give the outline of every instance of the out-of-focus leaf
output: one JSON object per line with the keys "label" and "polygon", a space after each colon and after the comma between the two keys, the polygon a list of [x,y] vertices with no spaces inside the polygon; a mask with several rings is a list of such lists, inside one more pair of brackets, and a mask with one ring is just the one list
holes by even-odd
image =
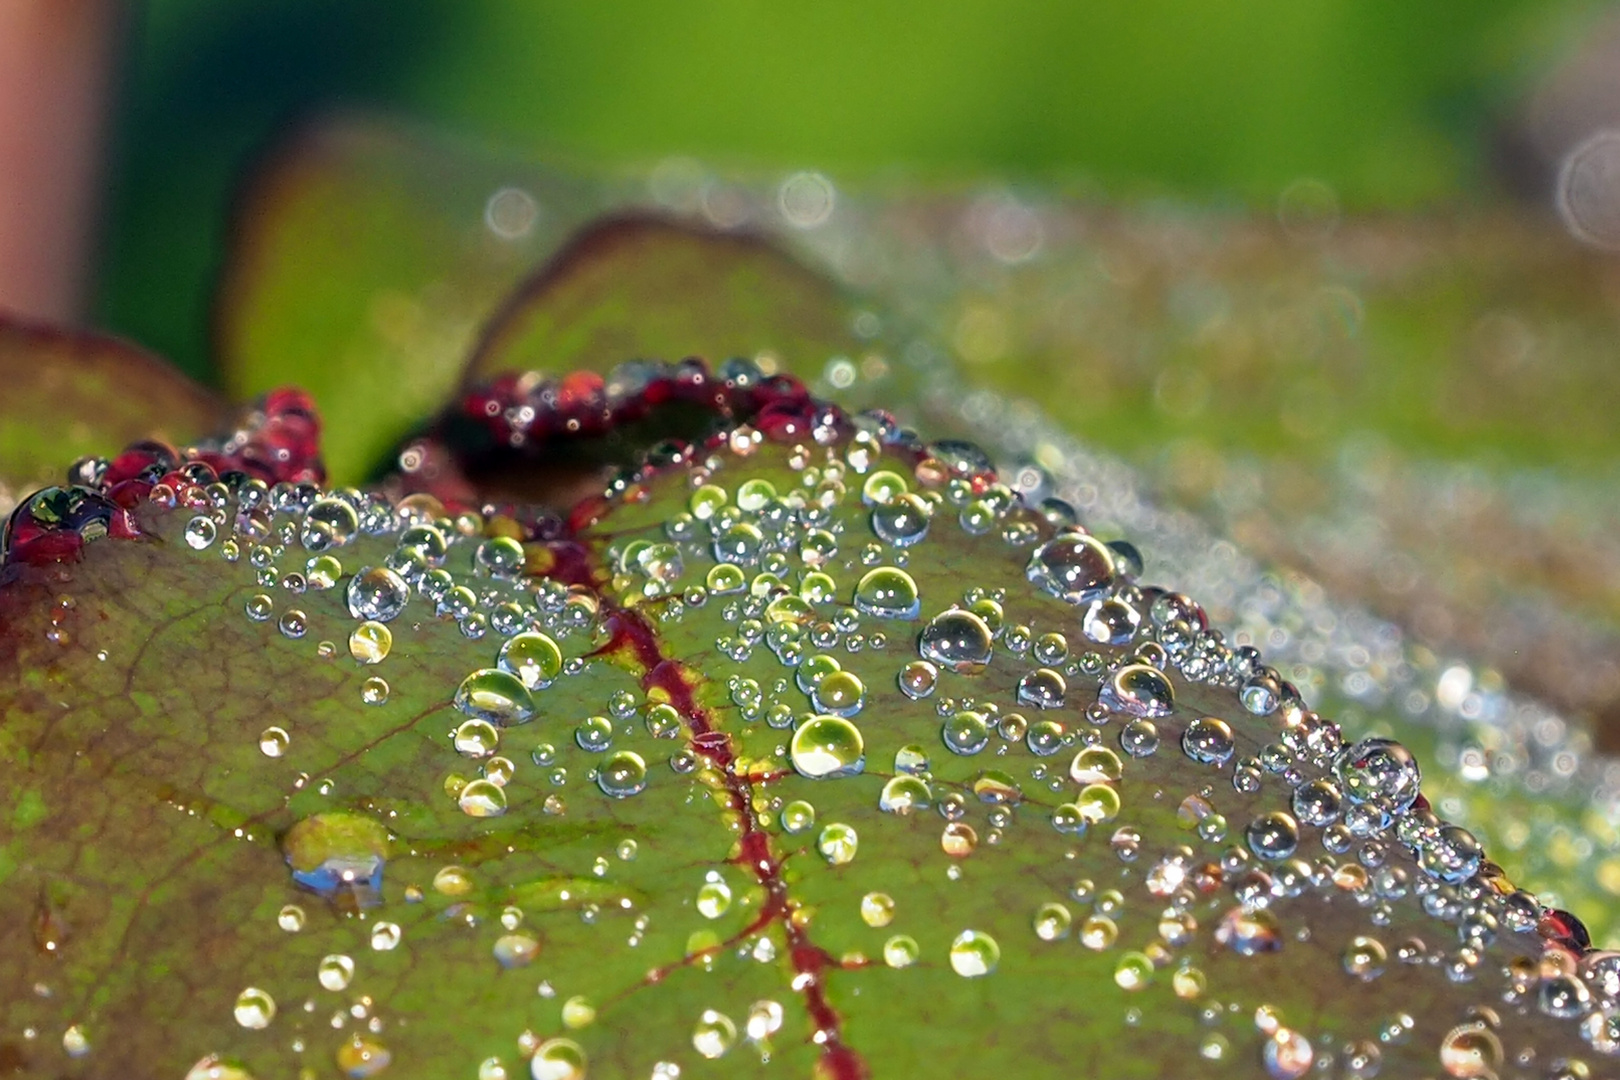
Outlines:
{"label": "out-of-focus leaf", "polygon": [[181,443],[215,432],[227,413],[222,402],[163,361],[123,341],[93,334],[38,327],[0,317],[0,460],[0,510],[8,510],[16,498],[30,490],[61,479],[64,469],[79,457],[94,453],[109,454],[138,439],[152,438]]}
{"label": "out-of-focus leaf", "polygon": [[[1338,753],[1338,728],[1285,702],[1251,663],[1192,635],[1202,613],[1132,582],[1127,554],[1057,529],[997,485],[971,447],[883,447],[820,409],[770,408],[701,455],[677,456],[575,509],[572,530],[521,544],[518,520],[436,517],[432,499],[296,502],[249,487],[218,505],[201,488],[135,511],[142,537],[86,544],[77,562],[40,561],[18,546],[0,578],[1,923],[30,933],[0,952],[1,1058],[13,1072],[43,1076],[479,1075],[673,1075],[909,1076],[937,1068],[1031,1076],[1255,1073],[1299,1078],[1318,1060],[1399,1077],[1477,1063],[1594,1061],[1614,1029],[1602,982],[1567,973],[1572,923],[1535,930],[1537,909],[1411,799],[1416,778],[1393,758],[1368,772]],[[1293,786],[1322,779],[1322,828],[1297,822]],[[524,663],[494,675],[517,630],[548,635]],[[563,581],[527,575],[565,564]]]}
{"label": "out-of-focus leaf", "polygon": [[575,237],[551,264],[520,286],[490,323],[469,364],[468,377],[475,381],[509,370],[604,371],[625,360],[639,358],[673,360],[692,355],[720,361],[732,356],[769,357],[798,372],[819,370],[831,356],[855,354],[862,345],[852,331],[855,308],[828,278],[810,271],[770,245],[752,237],[699,230],[652,218],[624,218],[595,224]]}

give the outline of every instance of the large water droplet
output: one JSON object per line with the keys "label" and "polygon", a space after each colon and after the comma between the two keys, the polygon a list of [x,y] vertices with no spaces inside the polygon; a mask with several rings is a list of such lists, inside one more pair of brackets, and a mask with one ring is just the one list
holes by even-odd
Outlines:
{"label": "large water droplet", "polygon": [[362,623],[352,631],[348,643],[351,656],[360,663],[369,665],[378,664],[390,654],[392,642],[392,634],[388,627],[377,621],[368,620]]}
{"label": "large water droplet", "polygon": [[363,906],[376,902],[381,888],[384,865],[388,856],[390,843],[387,830],[373,818],[342,811],[315,814],[294,824],[281,841],[282,850],[297,884],[329,898],[351,893]]}
{"label": "large water droplet", "polygon": [[1334,769],[1344,794],[1354,803],[1377,803],[1394,813],[1403,812],[1411,806],[1419,793],[1421,774],[1416,761],[1408,750],[1398,742],[1387,738],[1369,737],[1341,751],[1335,760]]}
{"label": "large water droplet", "polygon": [[633,751],[618,751],[609,756],[597,770],[596,782],[600,790],[613,798],[625,798],[636,795],[646,788],[647,780],[647,771],[644,759]]}
{"label": "large water droplet", "polygon": [[1182,747],[1187,756],[1193,760],[1205,764],[1222,765],[1231,757],[1235,748],[1235,740],[1230,726],[1223,720],[1212,717],[1201,717],[1192,721],[1183,734]]}
{"label": "large water droplet", "polygon": [[485,720],[498,726],[508,726],[527,722],[534,714],[534,703],[528,689],[516,674],[499,669],[481,669],[467,676],[459,686],[452,701],[458,710],[469,717]]}
{"label": "large water droplet", "polygon": [[1074,603],[1080,603],[1100,598],[1115,582],[1115,570],[1112,556],[1106,546],[1089,535],[1066,533],[1046,542],[1033,553],[1026,570],[1029,580],[1049,593]]}
{"label": "large water droplet", "polygon": [[458,726],[453,733],[453,742],[458,752],[471,758],[483,758],[495,753],[499,745],[499,731],[485,719],[468,719]]}
{"label": "large water droplet", "polygon": [[790,760],[795,770],[804,776],[815,779],[855,775],[864,769],[864,741],[860,730],[848,720],[834,715],[817,715],[801,723],[794,733],[790,745]]}
{"label": "large water droplet", "polygon": [[1171,712],[1174,701],[1173,691],[1167,677],[1156,668],[1142,664],[1129,664],[1120,668],[1104,682],[1099,694],[1099,700],[1110,710],[1137,717],[1154,718],[1165,716]]}
{"label": "large water droplet", "polygon": [[238,1025],[250,1030],[261,1030],[268,1027],[276,1015],[276,1004],[269,992],[249,986],[239,994],[234,1007],[234,1016]]}
{"label": "large water droplet", "polygon": [[840,670],[829,674],[817,682],[811,692],[812,702],[815,708],[821,712],[840,717],[849,717],[859,713],[865,701],[864,686],[859,678],[851,672]]}
{"label": "large water droplet", "polygon": [[1066,683],[1061,674],[1050,668],[1042,667],[1028,673],[1021,678],[1017,690],[1017,699],[1022,704],[1041,709],[1061,708],[1066,698]]}
{"label": "large water droplet", "polygon": [[909,547],[924,539],[928,531],[930,520],[930,510],[928,504],[914,494],[904,493],[887,503],[876,507],[872,510],[870,522],[873,533],[886,542],[896,547]]}
{"label": "large water droplet", "polygon": [[538,632],[524,632],[515,635],[502,645],[497,658],[498,667],[516,676],[528,690],[540,689],[549,685],[562,670],[562,658],[559,646],[549,635]]}
{"label": "large water droplet", "polygon": [[881,618],[915,619],[920,611],[920,600],[917,584],[909,573],[896,567],[886,566],[868,571],[857,584],[853,598],[854,606],[862,612]]}
{"label": "large water droplet", "polygon": [[300,530],[300,540],[306,550],[317,553],[348,543],[359,527],[358,515],[349,503],[339,498],[328,496],[315,501],[306,512]]}
{"label": "large water droplet", "polygon": [[858,836],[854,827],[841,823],[832,823],[823,828],[818,838],[817,846],[819,851],[830,865],[846,865],[854,859],[858,846]]}
{"label": "large water droplet", "polygon": [[530,1071],[532,1080],[585,1080],[587,1059],[584,1051],[577,1042],[565,1038],[553,1038],[545,1041],[537,1048],[530,1060]]}
{"label": "large water droplet", "polygon": [[704,1058],[717,1059],[727,1053],[736,1042],[737,1030],[734,1022],[724,1014],[712,1009],[707,1009],[702,1012],[692,1034],[692,1045]]}
{"label": "large water droplet", "polygon": [[1274,811],[1262,815],[1253,820],[1246,829],[1246,840],[1251,851],[1262,859],[1273,861],[1289,858],[1297,848],[1299,840],[1299,829],[1294,817],[1282,811]]}
{"label": "large water droplet", "polygon": [[1082,632],[1086,638],[1096,643],[1117,646],[1128,644],[1134,637],[1142,619],[1136,609],[1118,599],[1106,599],[1091,603],[1082,621]]}
{"label": "large water droplet", "polygon": [[973,710],[965,710],[947,718],[942,725],[942,739],[946,746],[954,752],[963,755],[974,755],[985,749],[990,740],[990,727],[984,714]]}
{"label": "large water droplet", "polygon": [[1117,753],[1105,747],[1087,747],[1077,753],[1070,766],[1070,776],[1080,784],[1111,783],[1118,781],[1122,774],[1123,764]]}
{"label": "large water droplet", "polygon": [[988,934],[970,929],[959,934],[952,943],[949,954],[951,966],[956,973],[964,977],[979,977],[991,974],[999,964],[1000,952],[997,942]]}
{"label": "large water droplet", "polygon": [[919,636],[919,651],[923,658],[957,673],[970,674],[982,670],[992,657],[993,633],[979,616],[962,609],[953,609],[933,617]]}
{"label": "large water droplet", "polygon": [[495,817],[504,814],[507,808],[507,799],[504,789],[489,779],[481,778],[468,782],[461,790],[458,796],[458,803],[462,812],[472,817],[481,818]]}
{"label": "large water droplet", "polygon": [[357,572],[351,580],[347,589],[347,604],[352,617],[384,623],[394,620],[403,611],[410,597],[410,588],[399,574],[386,567],[366,567]]}

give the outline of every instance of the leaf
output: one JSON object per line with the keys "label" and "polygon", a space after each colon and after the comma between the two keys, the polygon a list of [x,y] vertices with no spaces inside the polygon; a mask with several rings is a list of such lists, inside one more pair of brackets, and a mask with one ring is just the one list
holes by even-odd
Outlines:
{"label": "leaf", "polygon": [[599,222],[576,236],[546,267],[521,285],[487,326],[468,366],[468,378],[476,383],[506,370],[607,370],[628,358],[676,360],[689,355],[715,358],[770,356],[791,370],[814,371],[830,356],[858,353],[861,347],[851,328],[856,310],[833,284],[757,238],[695,229],[657,218],[626,217]]}
{"label": "leaf", "polygon": [[159,359],[123,341],[94,334],[43,328],[0,317],[0,382],[6,389],[0,400],[0,508],[8,509],[18,496],[58,477],[65,465],[87,454],[113,452],[131,442],[148,438],[183,443],[216,431],[226,414],[222,402]]}
{"label": "leaf", "polygon": [[[134,508],[136,538],[90,542],[61,562],[30,502],[15,522],[0,597],[0,798],[0,921],[33,930],[33,945],[0,950],[1,1061],[24,1075],[396,1075],[573,1076],[572,1054],[595,1076],[775,1074],[832,1077],[1001,1072],[1024,1076],[1252,1073],[1305,1076],[1314,1058],[1359,1075],[1485,1075],[1530,1052],[1538,1068],[1602,1069],[1614,1023],[1603,956],[1582,956],[1579,923],[1538,908],[1417,802],[1381,831],[1382,813],[1414,799],[1416,775],[1378,746],[1339,755],[1336,726],[1301,710],[1289,687],[1200,635],[1201,610],[1130,581],[1130,552],[1071,535],[1000,488],[973,447],[913,444],[877,418],[858,426],[800,396],[692,454],[673,446],[545,534],[501,513],[438,518],[432,497],[340,499],[247,484],[216,504],[202,471]],[[1308,826],[1289,851],[1290,779],[1337,783],[1338,812],[1374,836]],[[558,642],[527,640],[531,693],[491,670],[520,625]],[[919,649],[947,666],[925,694]],[[397,591],[380,567],[392,563],[420,583]],[[563,581],[523,576],[544,565],[574,567]]]}

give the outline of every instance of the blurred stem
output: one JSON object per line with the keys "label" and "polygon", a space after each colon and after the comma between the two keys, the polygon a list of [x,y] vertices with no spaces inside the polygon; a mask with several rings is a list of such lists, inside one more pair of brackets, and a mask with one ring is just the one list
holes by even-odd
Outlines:
{"label": "blurred stem", "polygon": [[37,319],[74,323],[82,318],[90,273],[91,248],[96,232],[104,133],[120,7],[118,0],[0,0],[0,310]]}

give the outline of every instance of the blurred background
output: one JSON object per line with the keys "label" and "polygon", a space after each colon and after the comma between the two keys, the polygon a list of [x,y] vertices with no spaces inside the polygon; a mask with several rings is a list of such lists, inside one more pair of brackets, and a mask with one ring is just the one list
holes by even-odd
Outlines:
{"label": "blurred background", "polygon": [[[1151,575],[1183,585],[1353,731],[1396,731],[1442,767],[1428,786],[1446,813],[1485,834],[1512,874],[1586,915],[1600,940],[1619,941],[1620,825],[1620,314],[1620,6],[1583,0],[1255,0],[1238,6],[1163,0],[1128,5],[1017,0],[874,4],[430,2],[0,0],[0,310],[113,331],[237,398],[289,379],[314,385],[332,427],[327,460],[356,478],[454,384],[454,372],[506,291],[598,212],[638,206],[763,233],[871,303],[851,324],[863,350],[808,369],[822,391],[904,405],[933,430],[963,430],[1042,470],[1082,506],[1093,529],[1146,539]],[[347,443],[345,418],[393,409],[394,426]]]}

